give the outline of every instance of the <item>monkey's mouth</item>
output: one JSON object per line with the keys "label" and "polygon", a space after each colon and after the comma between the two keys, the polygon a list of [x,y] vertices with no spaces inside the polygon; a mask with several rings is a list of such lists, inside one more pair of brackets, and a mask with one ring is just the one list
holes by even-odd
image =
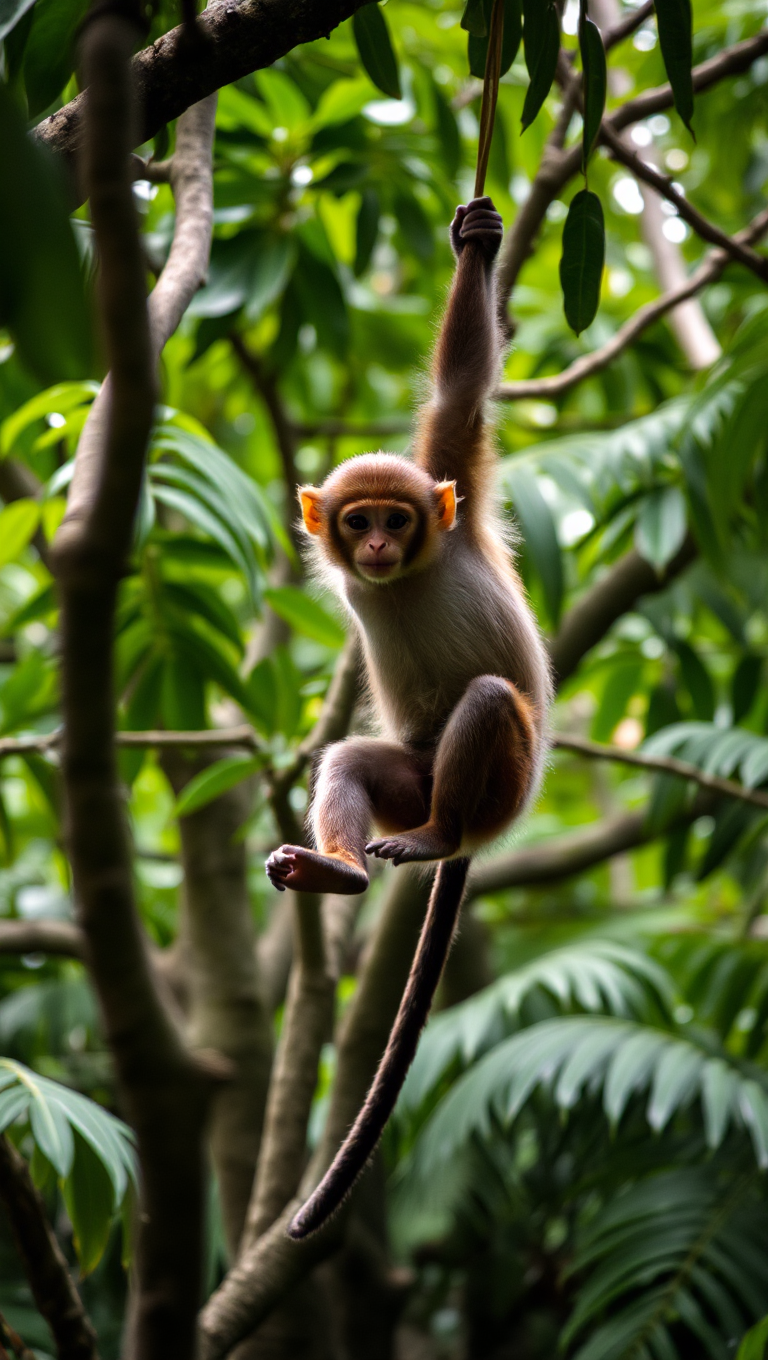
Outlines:
{"label": "monkey's mouth", "polygon": [[385,560],[378,559],[371,561],[366,561],[358,562],[358,568],[362,575],[370,579],[382,579],[393,573],[397,568],[399,564],[397,560]]}

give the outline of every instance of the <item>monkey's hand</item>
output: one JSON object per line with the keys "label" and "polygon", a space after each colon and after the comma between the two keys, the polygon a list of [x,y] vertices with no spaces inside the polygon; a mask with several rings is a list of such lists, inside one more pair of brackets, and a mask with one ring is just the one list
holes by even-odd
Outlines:
{"label": "monkey's hand", "polygon": [[468,241],[474,241],[479,245],[488,264],[494,260],[501,244],[503,233],[503,224],[501,216],[496,210],[490,197],[486,196],[471,200],[468,205],[459,205],[450,228],[450,241],[455,254],[459,257]]}

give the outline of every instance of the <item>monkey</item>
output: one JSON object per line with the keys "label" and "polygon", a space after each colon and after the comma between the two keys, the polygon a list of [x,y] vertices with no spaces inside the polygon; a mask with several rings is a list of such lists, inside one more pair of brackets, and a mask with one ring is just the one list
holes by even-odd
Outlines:
{"label": "monkey", "polygon": [[285,844],[268,858],[265,871],[277,890],[360,894],[368,885],[367,855],[401,863],[439,861],[416,955],[384,1056],[362,1109],[324,1178],[287,1227],[295,1240],[317,1230],[346,1197],[377,1145],[415,1052],[454,933],[471,855],[506,831],[536,795],[545,762],[552,686],[547,653],[502,530],[494,496],[495,452],[486,409],[500,370],[502,344],[497,312],[495,262],[502,238],[502,221],[490,198],[483,196],[457,208],[449,236],[456,260],[453,282],[433,359],[430,392],[417,421],[413,460],[385,452],[353,456],[334,469],[320,487],[299,487],[303,525],[323,575],[338,595],[361,636],[368,683],[382,729],[381,738],[354,736],[326,748],[318,765],[311,815],[316,850]]}

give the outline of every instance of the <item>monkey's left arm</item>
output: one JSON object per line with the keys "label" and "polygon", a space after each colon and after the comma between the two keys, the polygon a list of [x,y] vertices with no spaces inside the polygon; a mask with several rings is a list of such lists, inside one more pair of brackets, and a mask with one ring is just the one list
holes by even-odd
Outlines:
{"label": "monkey's left arm", "polygon": [[483,405],[497,383],[502,348],[496,308],[495,260],[502,240],[502,219],[487,196],[458,207],[450,229],[451,243],[457,258],[457,267],[433,362],[432,395],[422,414],[415,458],[435,479],[456,478],[459,496],[471,496],[478,457],[485,447]]}

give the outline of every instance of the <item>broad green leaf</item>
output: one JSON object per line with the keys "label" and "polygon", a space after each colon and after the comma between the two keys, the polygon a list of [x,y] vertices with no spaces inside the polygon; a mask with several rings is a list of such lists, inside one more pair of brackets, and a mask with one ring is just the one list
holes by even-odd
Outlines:
{"label": "broad green leaf", "polygon": [[295,261],[295,247],[288,234],[275,237],[266,237],[257,255],[246,295],[245,316],[250,323],[256,322],[284,290]]}
{"label": "broad green leaf", "polygon": [[66,1178],[71,1170],[74,1156],[74,1146],[71,1128],[65,1114],[57,1102],[46,1100],[44,1091],[37,1087],[33,1092],[33,1098],[30,1103],[29,1112],[31,1131],[37,1145],[61,1177]]}
{"label": "broad green leaf", "polygon": [[93,351],[90,314],[87,306],[78,252],[57,179],[58,173],[41,148],[28,137],[24,123],[8,91],[0,87],[0,322],[10,329],[24,363],[44,382],[84,377],[91,368]]}
{"label": "broad green leaf", "polygon": [[694,96],[692,78],[693,55],[692,50],[692,10],[690,0],[656,0],[655,8],[662,56],[673,94],[676,109],[686,126],[692,132],[691,124],[694,108]]}
{"label": "broad green leaf", "polygon": [[297,84],[285,73],[273,67],[256,70],[253,78],[269,109],[275,124],[292,131],[297,129],[308,123],[311,116],[309,103]]}
{"label": "broad green leaf", "polygon": [[27,12],[35,2],[35,0],[0,0],[0,41],[4,39]]}
{"label": "broad green leaf", "polygon": [[37,529],[40,522],[40,505],[36,500],[23,498],[8,504],[0,513],[0,567],[16,559],[31,540]]}
{"label": "broad green leaf", "polygon": [[365,79],[355,80],[336,80],[323,92],[312,118],[312,125],[315,130],[346,122],[355,117],[370,99],[370,87]]}
{"label": "broad green leaf", "polygon": [[30,115],[34,117],[48,107],[61,92],[72,74],[75,62],[75,42],[78,28],[88,8],[87,0],[37,0],[32,27],[25,49],[23,73]]}
{"label": "broad green leaf", "polygon": [[73,1229],[74,1242],[81,1274],[85,1276],[91,1273],[102,1258],[109,1236],[115,1212],[113,1185],[105,1166],[86,1140],[79,1133],[75,1138],[74,1162],[71,1173],[63,1184],[63,1197]]}
{"label": "broad green leaf", "polygon": [[564,300],[564,310],[568,323],[578,336],[594,320],[599,304],[605,253],[605,233],[603,212],[599,197],[587,190],[581,190],[572,200],[563,231],[563,247],[560,265],[560,278]]}
{"label": "broad green leaf", "polygon": [[221,759],[192,778],[179,796],[171,812],[173,817],[182,817],[199,809],[263,768],[264,761],[262,756],[249,757],[244,755],[234,755]]}
{"label": "broad green leaf", "polygon": [[684,541],[687,527],[687,510],[684,496],[679,487],[671,486],[653,492],[642,504],[635,527],[635,545],[642,556],[660,572],[675,556]]}
{"label": "broad green leaf", "polygon": [[[504,22],[500,71],[502,76],[508,72],[518,53],[522,36],[522,21],[521,0],[504,0]],[[480,79],[484,78],[487,56],[488,40],[487,27],[481,35],[470,31],[468,42],[468,56],[470,73]],[[492,5],[489,0],[486,5],[487,23],[490,23]]]}
{"label": "broad green leaf", "polygon": [[584,77],[583,97],[584,101],[582,166],[585,172],[590,154],[593,148],[600,128],[605,106],[607,83],[606,57],[600,30],[586,15],[579,25],[579,41]]}
{"label": "broad green leaf", "polygon": [[530,468],[511,459],[506,477],[514,510],[521,523],[526,549],[541,581],[550,618],[555,625],[559,618],[563,593],[562,556],[552,513],[539,488],[537,481]]}
{"label": "broad green leaf", "polygon": [[264,597],[269,606],[295,630],[326,646],[335,648],[341,646],[345,637],[345,632],[339,623],[330,615],[311,597],[297,587],[291,586],[267,588],[264,592]]}
{"label": "broad green leaf", "polygon": [[736,1360],[764,1360],[768,1349],[768,1314],[744,1335],[736,1355]]}
{"label": "broad green leaf", "polygon": [[353,17],[353,29],[355,40],[363,67],[376,87],[391,98],[401,100],[402,94],[398,65],[385,16],[377,3],[365,5],[356,11]]}
{"label": "broad green leaf", "polygon": [[11,415],[5,419],[0,427],[0,457],[4,457],[12,451],[19,436],[33,423],[54,412],[64,414],[79,406],[91,401],[99,391],[99,384],[95,382],[69,382],[56,384],[39,393],[21,406]]}
{"label": "broad green leaf", "polygon": [[523,39],[526,64],[530,78],[522,113],[522,127],[523,131],[534,121],[546,98],[554,81],[560,45],[560,33],[558,11],[552,0],[523,0]]}

